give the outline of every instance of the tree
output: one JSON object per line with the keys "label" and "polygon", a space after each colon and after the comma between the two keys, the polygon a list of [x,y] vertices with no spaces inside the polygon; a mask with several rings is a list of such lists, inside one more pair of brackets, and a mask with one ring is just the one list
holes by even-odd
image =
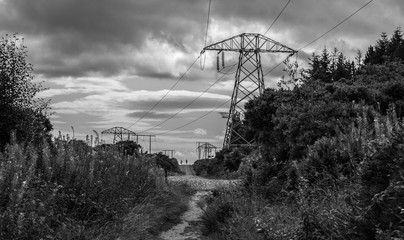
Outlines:
{"label": "tree", "polygon": [[314,53],[313,54],[309,64],[311,68],[306,72],[308,73],[308,77],[313,80],[320,80],[324,82],[331,82],[332,80],[332,73],[331,68],[333,67],[330,58],[330,56],[326,48],[324,48],[321,55],[320,56]]}
{"label": "tree", "polygon": [[403,59],[402,57],[403,55],[403,42],[404,42],[402,33],[400,28],[397,28],[394,32],[390,40],[386,49],[386,53],[388,57],[389,55],[390,60]]}
{"label": "tree", "polygon": [[367,64],[382,64],[386,62],[393,61],[404,61],[404,42],[402,32],[400,28],[397,28],[392,35],[390,39],[387,37],[386,33],[382,33],[380,39],[377,41],[375,46],[370,46],[365,56],[364,63]]}
{"label": "tree", "polygon": [[41,85],[33,82],[33,66],[26,61],[27,53],[26,47],[22,43],[23,39],[19,39],[15,33],[12,37],[7,35],[0,40],[0,151],[4,149],[5,145],[9,143],[11,135],[14,131],[17,141],[31,141],[36,143],[45,136],[50,137],[49,133],[52,129],[47,112],[50,104],[42,99],[35,98],[35,95],[45,89]]}
{"label": "tree", "polygon": [[163,152],[160,152],[156,154],[155,153],[154,157],[156,165],[164,169],[165,175],[165,179],[168,184],[167,176],[168,178],[168,173],[169,171],[176,172],[180,172],[179,167],[178,161],[174,158],[170,158],[162,153]]}

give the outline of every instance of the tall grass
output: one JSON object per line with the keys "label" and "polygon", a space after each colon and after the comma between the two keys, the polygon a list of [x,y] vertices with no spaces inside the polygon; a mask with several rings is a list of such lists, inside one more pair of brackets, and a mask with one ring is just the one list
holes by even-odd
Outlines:
{"label": "tall grass", "polygon": [[107,239],[103,236],[112,231],[118,237],[125,221],[123,217],[130,213],[132,218],[141,218],[143,229],[132,227],[130,232],[143,231],[153,232],[142,217],[145,211],[152,211],[154,204],[159,204],[169,198],[176,199],[172,192],[165,188],[162,174],[150,159],[124,156],[117,151],[112,149],[94,151],[82,142],[74,142],[66,143],[56,142],[55,146],[50,146],[45,143],[38,147],[20,144],[13,141],[0,156],[0,239]]}

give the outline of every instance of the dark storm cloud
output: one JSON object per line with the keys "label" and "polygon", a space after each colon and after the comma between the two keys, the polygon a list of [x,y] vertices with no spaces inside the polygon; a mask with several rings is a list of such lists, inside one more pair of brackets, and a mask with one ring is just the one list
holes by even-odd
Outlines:
{"label": "dark storm cloud", "polygon": [[[94,44],[133,44],[137,47],[141,47],[146,37],[150,37],[148,33],[180,43],[182,37],[198,19],[198,11],[191,11],[195,8],[201,7],[196,3],[188,4],[182,0],[170,1],[144,0],[117,0],[113,1],[107,0],[60,0],[56,1],[38,0],[6,0],[4,4],[7,10],[2,15],[1,19],[5,28],[12,31],[20,31],[33,34],[42,34],[54,36],[61,35],[72,35],[69,40],[82,46],[75,46],[74,49],[78,48],[89,47]],[[193,12],[193,14],[187,14],[187,12]],[[175,37],[176,33],[180,36]]]}
{"label": "dark storm cloud", "polygon": [[[77,76],[97,73],[108,76],[130,71],[141,76],[164,78],[171,78],[178,73],[169,73],[167,69],[163,71],[153,71],[154,63],[132,58],[138,53],[152,52],[162,54],[170,54],[161,46],[147,46],[147,41],[155,40],[185,54],[197,53],[201,50],[205,31],[207,7],[208,1],[170,0],[61,0],[54,1],[43,0],[1,0],[0,5],[0,28],[2,32],[18,32],[25,36],[37,73],[53,76]],[[357,1],[345,0],[334,1],[324,0],[296,0],[291,2],[277,22],[267,35],[295,49],[300,48],[335,25],[368,1],[366,0]],[[358,48],[366,49],[368,46],[355,46],[358,42],[369,40],[374,41],[383,31],[390,32],[402,24],[404,0],[388,0],[373,2],[343,25],[319,41],[317,45],[324,46],[328,39],[332,44],[340,38],[347,42],[347,50]],[[249,0],[222,0],[212,1],[211,18],[217,25],[218,31],[234,35],[243,32],[256,32],[255,26],[268,27],[279,13],[287,1]],[[225,26],[232,26],[240,32],[232,32]],[[212,39],[212,41],[219,41],[223,39]]]}
{"label": "dark storm cloud", "polygon": [[[28,43],[40,38],[40,44],[35,46],[42,49],[28,49],[32,54],[39,73],[54,75],[81,75],[89,68],[88,72],[98,72],[104,74],[114,74],[125,68],[128,60],[125,56],[133,51],[143,50],[147,38],[161,39],[181,51],[189,51],[190,45],[184,42],[185,37],[189,35],[188,40],[194,41],[202,36],[201,25],[205,16],[205,12],[200,11],[202,2],[177,0],[172,1],[142,0],[88,0],[84,1],[78,0],[60,0],[56,1],[36,0],[5,0],[0,3],[0,30],[7,32],[18,32],[26,37]],[[98,59],[89,62],[89,57]],[[199,29],[191,33],[190,30],[195,28]],[[83,58],[83,54],[90,56]],[[60,70],[66,66],[66,70]]]}

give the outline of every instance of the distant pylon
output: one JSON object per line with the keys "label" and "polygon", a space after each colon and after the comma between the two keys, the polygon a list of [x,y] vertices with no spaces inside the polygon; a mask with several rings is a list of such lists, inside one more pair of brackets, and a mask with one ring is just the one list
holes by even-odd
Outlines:
{"label": "distant pylon", "polygon": [[203,159],[208,159],[216,156],[213,155],[216,153],[217,147],[207,142],[197,142],[198,160]]}
{"label": "distant pylon", "polygon": [[254,146],[255,142],[254,138],[245,136],[242,128],[244,117],[244,104],[249,100],[254,99],[262,94],[265,88],[264,79],[264,75],[262,69],[260,52],[269,53],[269,52],[278,53],[287,53],[291,55],[295,54],[297,51],[260,34],[244,33],[228,39],[206,46],[201,53],[202,54],[207,50],[213,50],[218,51],[218,54],[227,51],[239,52],[238,66],[235,77],[235,82],[229,112],[227,119],[226,129],[223,147],[227,148],[235,146]]}
{"label": "distant pylon", "polygon": [[130,136],[136,136],[136,133],[129,130],[125,128],[121,127],[114,127],[109,129],[108,129],[101,132],[103,134],[114,134],[113,142],[114,144],[120,141],[124,141],[124,135],[127,135],[127,140],[130,140]]}

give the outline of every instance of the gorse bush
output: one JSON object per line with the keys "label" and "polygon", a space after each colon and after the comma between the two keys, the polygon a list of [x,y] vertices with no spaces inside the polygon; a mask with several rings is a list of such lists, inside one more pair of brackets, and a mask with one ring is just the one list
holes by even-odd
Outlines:
{"label": "gorse bush", "polygon": [[153,164],[146,159],[127,157],[113,151],[105,151],[91,152],[91,149],[74,142],[67,144],[58,143],[52,151],[45,142],[41,148],[35,148],[30,145],[25,147],[14,142],[6,147],[6,151],[0,154],[0,239],[93,239],[112,223],[130,211],[130,209],[154,195],[157,190],[156,179],[157,175],[152,174]]}

